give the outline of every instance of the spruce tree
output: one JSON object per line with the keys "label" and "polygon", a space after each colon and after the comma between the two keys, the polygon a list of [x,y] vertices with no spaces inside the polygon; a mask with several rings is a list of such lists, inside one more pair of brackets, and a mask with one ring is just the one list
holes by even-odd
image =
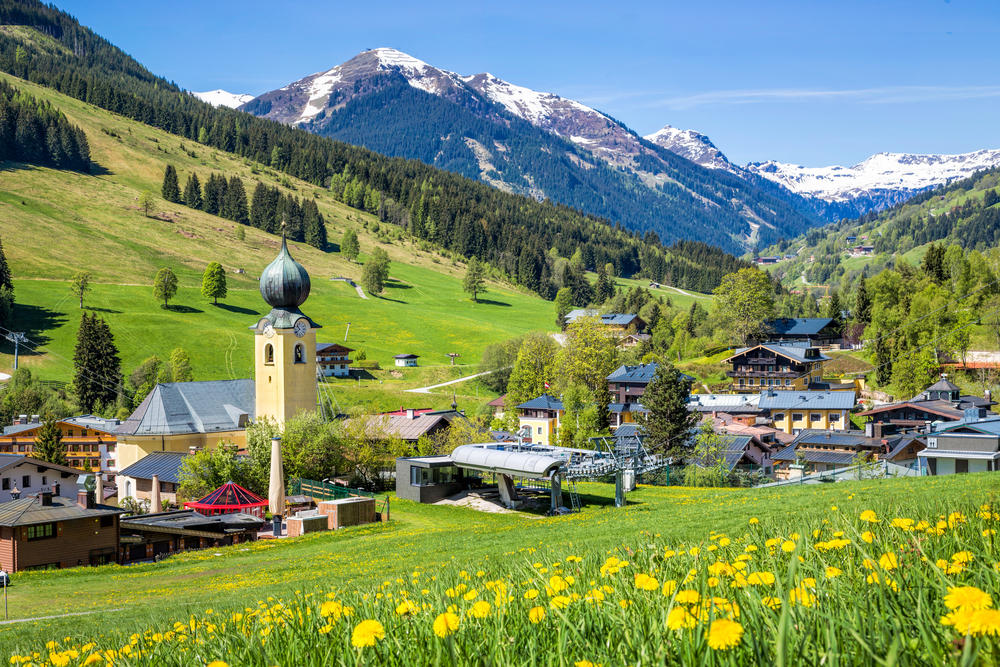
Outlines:
{"label": "spruce tree", "polygon": [[463,290],[471,295],[474,302],[478,302],[478,295],[487,292],[487,287],[485,277],[485,271],[483,266],[476,257],[472,257],[468,262],[467,271],[463,281]]}
{"label": "spruce tree", "polygon": [[11,275],[3,249],[2,244],[0,240],[0,326],[9,327],[13,312],[14,304],[14,293]]}
{"label": "spruce tree", "polygon": [[5,287],[13,290],[12,278],[2,244],[2,240],[0,240],[0,287]]}
{"label": "spruce tree", "polygon": [[220,215],[224,217],[242,224],[249,224],[249,217],[247,203],[247,199],[242,181],[239,177],[234,175],[229,181],[225,188]]}
{"label": "spruce tree", "polygon": [[196,173],[192,172],[189,177],[185,185],[183,198],[186,206],[195,209],[201,209],[203,206],[203,199],[201,185]]}
{"label": "spruce tree", "polygon": [[360,252],[360,247],[357,235],[352,229],[346,229],[340,248],[340,252],[350,261],[356,260]]}
{"label": "spruce tree", "polygon": [[174,203],[180,203],[180,193],[177,175],[176,171],[173,165],[167,164],[165,171],[161,191],[162,197],[167,201]]}
{"label": "spruce tree", "polygon": [[62,434],[56,419],[50,416],[45,420],[40,428],[33,447],[32,457],[40,460],[59,465],[67,466],[66,448],[62,441]]}
{"label": "spruce tree", "polygon": [[642,397],[642,405],[649,411],[644,425],[648,447],[652,452],[677,456],[683,453],[690,438],[691,429],[698,423],[698,412],[688,411],[687,404],[691,389],[691,380],[669,363],[659,363],[652,381],[647,386]]}
{"label": "spruce tree", "polygon": [[309,201],[306,202],[303,208],[303,214],[304,220],[303,224],[304,238],[305,242],[314,247],[321,250],[325,250],[328,241],[326,228],[324,220],[315,201]]}
{"label": "spruce tree", "polygon": [[212,299],[214,304],[218,306],[218,299],[227,297],[227,292],[226,275],[224,269],[220,263],[216,262],[212,262],[207,267],[203,275],[202,286],[201,290],[204,297]]}
{"label": "spruce tree", "polygon": [[120,357],[109,326],[102,318],[84,313],[81,318],[74,355],[74,388],[80,408],[86,412],[95,412],[98,408],[112,406],[118,398],[122,383]]}
{"label": "spruce tree", "polygon": [[871,297],[867,289],[866,279],[863,274],[859,280],[855,298],[855,306],[853,316],[855,321],[865,325],[871,322],[871,308],[872,306]]}

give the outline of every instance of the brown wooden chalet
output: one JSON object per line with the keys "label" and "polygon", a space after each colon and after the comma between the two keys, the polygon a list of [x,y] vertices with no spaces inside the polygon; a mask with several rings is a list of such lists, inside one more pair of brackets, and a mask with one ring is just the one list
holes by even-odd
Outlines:
{"label": "brown wooden chalet", "polygon": [[735,354],[726,360],[733,367],[726,373],[732,380],[731,390],[735,393],[757,393],[766,388],[777,388],[793,390],[806,390],[810,384],[821,379],[823,364],[830,359],[821,354],[818,348],[791,344],[765,343],[738,350]]}

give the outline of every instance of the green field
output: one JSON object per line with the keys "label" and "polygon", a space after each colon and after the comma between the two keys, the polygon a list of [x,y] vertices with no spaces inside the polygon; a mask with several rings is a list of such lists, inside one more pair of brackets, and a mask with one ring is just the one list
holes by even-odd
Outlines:
{"label": "green field", "polygon": [[[118,343],[126,373],[152,353],[165,359],[176,346],[188,350],[197,380],[251,376],[252,344],[248,328],[267,308],[256,289],[256,277],[278,252],[279,239],[247,226],[244,241],[236,238],[236,223],[157,199],[153,217],[145,218],[136,205],[141,191],[158,193],[165,164],[176,165],[182,185],[193,170],[203,182],[212,171],[241,175],[249,195],[257,180],[316,200],[326,220],[333,248],[348,227],[359,233],[363,260],[377,243],[393,259],[387,291],[379,298],[361,299],[347,283],[329,279],[342,276],[360,280],[362,264],[345,261],[338,252],[321,252],[304,244],[292,243],[292,253],[310,272],[313,290],[303,309],[320,324],[319,341],[344,342],[348,322],[352,323],[346,344],[386,367],[401,352],[420,354],[423,368],[395,374],[377,372],[359,384],[333,380],[335,391],[346,395],[345,404],[397,405],[406,397],[398,391],[472,373],[486,344],[534,330],[553,330],[553,305],[532,294],[494,281],[480,303],[473,303],[460,288],[464,265],[447,256],[418,249],[392,230],[376,232],[376,218],[338,204],[327,191],[232,156],[122,118],[47,89],[0,74],[30,94],[53,103],[87,133],[97,174],[89,175],[10,164],[0,165],[0,236],[15,279],[17,307],[11,328],[26,331],[32,343],[21,361],[44,379],[68,381],[72,374],[72,354],[80,313],[67,281],[78,269],[92,272],[94,284],[85,304],[107,319]],[[227,272],[230,295],[217,307],[199,295],[201,273],[210,261],[220,261]],[[177,274],[182,288],[167,310],[153,299],[151,284],[154,272],[166,265]],[[13,349],[6,345],[0,354],[0,370],[11,370]],[[427,399],[435,408],[451,403],[450,390]],[[455,391],[477,399],[478,383],[454,386]],[[444,368],[450,351],[461,354],[458,368]]]}
{"label": "green field", "polygon": [[[166,643],[127,664],[202,664],[220,656],[234,664],[321,664],[458,662],[464,664],[512,664],[523,660],[561,665],[584,659],[603,664],[682,662],[700,654],[706,663],[773,664],[779,654],[789,663],[871,664],[874,655],[896,654],[891,664],[923,664],[959,661],[963,645],[953,646],[954,631],[940,624],[947,586],[974,584],[996,596],[1000,587],[994,568],[1000,553],[990,533],[1000,514],[981,515],[980,504],[996,502],[1000,484],[995,474],[857,482],[760,490],[642,487],[630,495],[627,509],[610,506],[613,487],[583,484],[584,512],[554,519],[525,514],[495,514],[393,501],[392,522],[281,541],[188,553],[155,564],[19,574],[8,591],[11,617],[25,618],[81,612],[88,614],[0,626],[2,652],[29,655],[55,637],[65,648],[95,641],[103,648],[124,646],[138,632],[137,648],[180,623],[228,623],[229,616],[280,603],[294,609],[318,605],[329,591],[359,611],[323,637],[309,619],[302,631],[289,626],[273,644],[219,633],[217,638],[202,634],[206,647],[187,654]],[[681,581],[690,566],[698,574],[680,583],[705,595],[738,600],[746,635],[738,650],[715,653],[704,646],[705,620],[694,631],[666,632],[669,597],[634,586],[633,574]],[[462,627],[449,642],[438,641],[430,631],[431,621],[451,603],[471,613],[472,597],[451,598],[444,589],[465,584],[498,607],[495,614],[482,621],[460,611]],[[350,648],[351,627],[364,618],[381,618],[389,633],[384,645],[367,653]],[[787,601],[802,577],[817,577],[812,603],[760,612],[763,595],[772,593]],[[767,570],[777,579],[766,587],[712,583],[740,579],[716,561],[749,563],[748,571]],[[566,609],[549,606],[551,574],[574,574]],[[875,586],[863,558],[879,559],[884,551],[896,552],[901,566],[875,571],[891,578]],[[405,591],[420,604],[412,622],[393,613]],[[524,621],[528,608],[540,602],[549,613],[545,625],[534,626]],[[621,575],[596,571],[611,555],[632,562]],[[938,569],[960,551],[968,550],[969,565],[951,573]],[[503,580],[515,594],[501,603],[483,582]],[[588,590],[606,585],[606,599],[599,604],[582,599]],[[868,509],[881,517],[877,524],[858,519]],[[827,581],[822,574],[831,565],[844,575]],[[531,589],[543,589],[537,603],[529,600]],[[824,540],[849,539],[834,549]],[[489,655],[477,651],[483,641],[490,643]],[[892,517],[913,519],[897,526]],[[987,652],[989,643],[969,647]]]}

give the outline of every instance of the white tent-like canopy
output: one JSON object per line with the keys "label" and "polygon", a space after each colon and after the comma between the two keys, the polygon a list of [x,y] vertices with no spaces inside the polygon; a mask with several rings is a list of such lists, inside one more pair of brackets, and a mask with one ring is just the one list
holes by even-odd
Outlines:
{"label": "white tent-like canopy", "polygon": [[457,447],[451,454],[451,458],[458,467],[519,477],[543,479],[551,478],[552,474],[565,467],[567,460],[530,452],[499,449],[490,444],[470,444]]}

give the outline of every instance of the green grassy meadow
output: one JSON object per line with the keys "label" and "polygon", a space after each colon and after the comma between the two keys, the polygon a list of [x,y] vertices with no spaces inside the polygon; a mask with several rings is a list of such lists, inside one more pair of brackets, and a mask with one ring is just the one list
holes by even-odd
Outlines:
{"label": "green grassy meadow", "polygon": [[[348,321],[352,324],[346,344],[387,368],[396,353],[420,354],[423,368],[393,374],[376,372],[359,383],[330,380],[335,392],[347,395],[344,403],[399,406],[405,389],[472,374],[485,345],[533,330],[553,330],[553,305],[531,294],[493,280],[485,297],[475,304],[460,288],[464,265],[444,255],[419,249],[392,230],[376,232],[376,218],[337,203],[327,191],[232,156],[128,120],[19,79],[0,75],[26,92],[52,103],[86,131],[97,173],[86,175],[15,164],[0,164],[0,235],[15,281],[17,305],[12,328],[26,331],[32,343],[21,361],[44,379],[70,381],[73,347],[81,313],[67,282],[77,270],[91,271],[93,284],[84,304],[107,319],[116,338],[126,373],[153,353],[165,359],[176,346],[188,350],[197,380],[251,376],[253,346],[248,329],[267,309],[256,288],[259,274],[278,252],[279,238],[245,226],[239,240],[236,223],[158,199],[151,218],[140,213],[137,201],[143,190],[158,194],[165,164],[175,165],[182,185],[193,170],[203,183],[212,171],[240,176],[249,195],[257,181],[315,199],[326,221],[333,250],[347,228],[356,230],[362,246],[361,263],[376,244],[386,250],[392,261],[390,280],[381,298],[361,299],[349,285],[332,277],[361,278],[362,264],[345,260],[338,252],[321,252],[305,244],[291,243],[291,252],[310,272],[313,290],[303,309],[322,326],[318,340],[343,343]],[[210,261],[220,261],[228,273],[229,296],[216,307],[200,295],[201,273]],[[151,283],[156,270],[169,266],[179,278],[180,290],[167,310],[153,299]],[[0,370],[11,370],[14,351],[6,344],[0,350]],[[426,399],[438,408],[451,403],[451,393],[443,391]],[[476,382],[453,387],[477,400],[481,388]],[[461,354],[457,367],[444,369],[449,351]]]}
{"label": "green grassy meadow", "polygon": [[[0,625],[2,652],[28,656],[56,638],[55,651],[78,650],[77,665],[87,657],[80,646],[97,642],[86,651],[131,648],[117,659],[124,664],[204,664],[219,657],[233,664],[441,664],[523,664],[523,660],[560,665],[586,659],[605,664],[702,662],[706,664],[801,663],[871,664],[876,656],[896,655],[888,664],[963,663],[996,657],[996,639],[951,643],[957,634],[938,620],[949,611],[941,601],[949,586],[975,585],[996,596],[1000,589],[994,568],[1000,553],[991,532],[1000,516],[979,506],[996,504],[1000,483],[994,474],[870,481],[757,490],[639,487],[623,510],[611,506],[612,486],[583,484],[584,512],[553,519],[520,513],[491,514],[460,508],[392,502],[392,522],[302,537],[186,553],[158,563],[18,574],[8,592],[12,619],[86,611],[92,614]],[[704,645],[712,621],[724,617],[738,621],[746,633],[731,651]],[[363,619],[379,619],[387,631],[383,642],[360,650],[351,644],[352,629]],[[449,608],[459,617],[459,629],[445,641],[431,633],[432,622]],[[672,597],[683,588],[713,601],[701,609]],[[337,620],[322,602],[331,599],[355,609],[355,615]],[[542,625],[527,622],[528,610],[539,605],[546,616]],[[867,509],[877,514],[876,524],[859,519]],[[405,600],[415,601],[415,610],[398,613]],[[689,625],[668,631],[676,616]],[[887,562],[879,557],[892,552],[898,560]]]}

